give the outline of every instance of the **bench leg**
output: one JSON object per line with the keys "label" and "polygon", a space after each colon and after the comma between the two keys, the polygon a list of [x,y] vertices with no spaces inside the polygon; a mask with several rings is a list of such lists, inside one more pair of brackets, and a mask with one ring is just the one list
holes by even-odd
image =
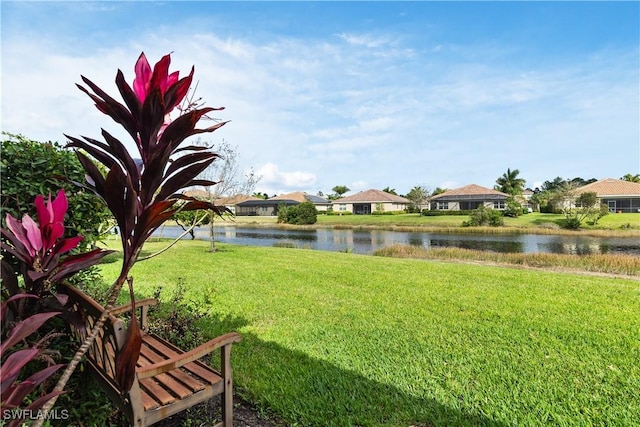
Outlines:
{"label": "bench leg", "polygon": [[222,414],[223,422],[225,427],[233,427],[233,381],[231,363],[231,345],[225,345],[221,350],[221,363],[224,385]]}

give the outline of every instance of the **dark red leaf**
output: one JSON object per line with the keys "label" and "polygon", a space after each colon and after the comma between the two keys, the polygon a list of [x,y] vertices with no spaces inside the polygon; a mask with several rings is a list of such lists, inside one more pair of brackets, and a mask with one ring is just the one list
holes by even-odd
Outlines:
{"label": "dark red leaf", "polygon": [[38,354],[39,350],[36,348],[29,348],[27,349],[20,350],[9,355],[0,368],[0,389],[2,392],[2,402],[10,395],[9,386],[13,384],[18,377],[22,368]]}
{"label": "dark red leaf", "polygon": [[193,153],[184,155],[171,163],[165,174],[166,178],[170,176],[177,171],[188,166],[193,163],[204,161],[213,158],[217,158],[220,156],[214,153],[208,152],[202,152],[198,153]]}
{"label": "dark red leaf", "polygon": [[140,117],[139,129],[141,148],[141,154],[146,165],[149,156],[153,153],[156,148],[155,146],[157,141],[158,133],[164,123],[165,117],[165,112],[162,103],[162,97],[159,89],[155,89],[148,93],[142,106]]}
{"label": "dark red leaf", "polygon": [[167,112],[172,111],[176,106],[180,104],[188,92],[190,85],[191,85],[194,72],[194,67],[192,67],[190,74],[177,82],[175,84],[168,88],[164,96],[165,107]]}
{"label": "dark red leaf", "polygon": [[129,285],[131,301],[131,318],[128,326],[124,344],[116,356],[116,379],[122,391],[128,392],[132,387],[135,377],[135,369],[140,353],[142,341],[142,333],[139,328],[135,310],[135,298],[132,285],[132,280],[128,279]]}
{"label": "dark red leaf", "polygon": [[88,268],[96,264],[105,256],[115,251],[109,250],[96,249],[89,252],[78,254],[68,256],[61,262],[53,275],[48,279],[52,282],[59,282],[81,270]]}
{"label": "dark red leaf", "polygon": [[108,168],[111,168],[115,164],[115,160],[109,154],[109,146],[97,140],[85,137],[86,142],[65,134],[65,135],[71,142],[67,144],[67,147],[79,148],[86,151],[86,152]]}
{"label": "dark red leaf", "polygon": [[104,130],[102,130],[103,136],[111,149],[110,154],[116,158],[131,177],[131,182],[139,182],[139,174],[138,169],[134,161],[131,157],[128,151],[122,143]]}
{"label": "dark red leaf", "polygon": [[104,198],[107,205],[113,214],[121,230],[121,236],[128,236],[135,224],[135,218],[137,214],[137,194],[128,176],[124,174],[120,168],[112,168],[107,175],[105,183],[105,191]]}
{"label": "dark red leaf", "polygon": [[171,195],[188,186],[190,182],[213,162],[214,158],[211,158],[206,161],[194,164],[182,169],[180,172],[175,174],[162,184],[160,192],[156,195],[155,200],[163,200],[167,198]]}
{"label": "dark red leaf", "polygon": [[116,77],[116,84],[123,99],[128,108],[135,118],[139,117],[141,107],[141,103],[131,87],[125,80],[124,76],[121,70],[118,70]]}
{"label": "dark red leaf", "polygon": [[96,97],[86,90],[83,86],[77,85],[80,89],[92,98],[100,110],[111,117],[115,121],[123,126],[132,137],[136,141],[137,122],[129,110],[110,96],[87,78],[81,75],[82,80],[88,85],[99,98]]}
{"label": "dark red leaf", "polygon": [[170,153],[174,152],[183,141],[191,135],[196,125],[200,118],[209,112],[214,110],[211,108],[204,108],[202,109],[194,110],[180,116],[165,128],[160,140],[162,147]]}
{"label": "dark red leaf", "polygon": [[15,387],[10,395],[3,401],[7,404],[12,405],[19,405],[29,393],[30,393],[39,385],[64,365],[62,364],[57,364],[43,369],[35,373],[28,378],[22,381]]}
{"label": "dark red leaf", "polygon": [[81,151],[76,150],[76,154],[86,173],[88,177],[93,182],[89,182],[91,190],[102,198],[104,197],[105,183],[105,179],[102,173],[94,163],[86,156],[80,152]]}
{"label": "dark red leaf", "polygon": [[[15,295],[21,292],[15,272],[9,263],[3,258],[1,261],[1,271],[2,285],[8,290],[10,295]],[[0,312],[0,319],[4,318],[3,312]],[[3,302],[2,307],[6,306]]]}
{"label": "dark red leaf", "polygon": [[46,321],[61,313],[59,312],[48,312],[42,313],[35,314],[17,323],[4,341],[0,345],[0,359],[4,353],[5,349],[10,348],[30,335],[42,326]]}

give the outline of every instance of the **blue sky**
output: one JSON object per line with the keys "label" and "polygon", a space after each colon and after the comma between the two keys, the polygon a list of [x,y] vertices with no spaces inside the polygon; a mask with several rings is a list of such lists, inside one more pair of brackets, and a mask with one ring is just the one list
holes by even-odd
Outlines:
{"label": "blue sky", "polygon": [[353,191],[390,187],[404,194],[414,186],[455,188],[472,183],[489,187],[509,168],[518,169],[530,188],[557,177],[618,178],[627,173],[640,174],[640,2],[76,2],[1,2],[1,36],[2,130],[22,134],[33,139],[64,141],[63,133],[99,137],[101,126],[128,142],[126,134],[93,107],[91,101],[74,86],[82,73],[114,96],[118,95],[113,80],[119,67],[131,83],[134,63],[142,50],[152,63],[172,51],[172,69],[187,73],[194,64],[197,93],[209,106],[226,106],[218,117],[232,122],[205,139],[215,144],[223,139],[238,147],[242,169],[254,168],[262,177],[257,189],[272,194],[300,191],[330,193],[334,185],[347,185]]}

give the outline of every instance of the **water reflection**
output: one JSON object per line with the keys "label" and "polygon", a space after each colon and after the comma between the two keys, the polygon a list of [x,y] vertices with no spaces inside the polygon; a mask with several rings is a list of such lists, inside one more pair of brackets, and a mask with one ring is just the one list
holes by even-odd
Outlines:
{"label": "water reflection", "polygon": [[[369,254],[378,249],[395,244],[407,244],[429,248],[444,247],[455,247],[498,252],[529,253],[594,254],[607,253],[640,255],[640,241],[632,238],[603,238],[583,236],[576,236],[480,234],[457,234],[404,232],[375,230],[371,231],[322,229],[314,230],[284,230],[273,228],[215,227],[215,235],[216,241],[242,245],[271,246],[277,243],[289,243],[296,247],[330,251],[350,251],[356,253]],[[182,231],[179,227],[166,226],[154,235],[172,238],[178,237]],[[196,228],[195,235],[197,239],[208,240],[209,236],[208,227]]]}

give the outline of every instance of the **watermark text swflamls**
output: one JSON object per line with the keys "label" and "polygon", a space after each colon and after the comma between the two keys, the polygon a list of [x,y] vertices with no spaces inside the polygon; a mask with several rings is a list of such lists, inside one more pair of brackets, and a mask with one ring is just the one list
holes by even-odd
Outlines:
{"label": "watermark text swflamls", "polygon": [[[45,416],[45,412],[41,410],[19,409],[3,409],[1,414],[3,421],[17,420],[34,420],[43,419]],[[46,419],[53,420],[69,420],[69,411],[66,409],[59,410],[55,409],[46,414]]]}

